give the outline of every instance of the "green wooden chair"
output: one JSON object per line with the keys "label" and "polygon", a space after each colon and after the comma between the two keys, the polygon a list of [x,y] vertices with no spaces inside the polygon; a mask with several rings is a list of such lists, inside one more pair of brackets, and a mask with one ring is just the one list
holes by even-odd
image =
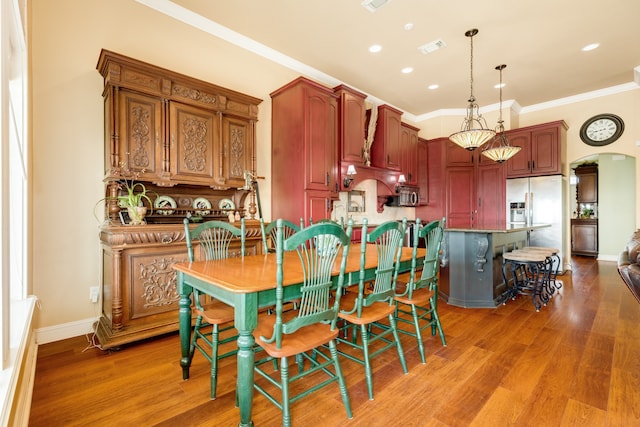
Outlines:
{"label": "green wooden chair", "polygon": [[[407,373],[406,364],[395,321],[395,307],[394,303],[395,287],[399,264],[398,260],[406,227],[406,219],[401,223],[397,221],[388,221],[378,226],[369,233],[367,229],[367,222],[365,218],[362,227],[361,262],[357,292],[348,292],[342,297],[341,310],[338,315],[345,323],[338,341],[356,348],[363,352],[361,358],[351,352],[340,351],[341,355],[364,366],[369,399],[373,399],[371,359],[388,349],[396,347],[403,371]],[[375,245],[378,263],[374,277],[365,277],[365,256],[367,244]],[[357,341],[358,327],[361,339]],[[348,336],[349,331],[353,334],[350,340]],[[388,324],[382,322],[388,318]],[[371,347],[375,342],[375,348]]]}
{"label": "green wooden chair", "polygon": [[[285,239],[285,222],[280,218],[276,222],[277,233],[276,244],[277,279],[275,315],[260,314],[254,336],[257,343],[269,356],[255,362],[255,372],[265,379],[271,386],[262,381],[256,381],[254,387],[282,411],[282,426],[290,426],[290,404],[337,380],[348,418],[353,418],[343,374],[340,367],[335,340],[339,332],[336,324],[350,241],[351,226],[346,232],[336,224],[317,224],[306,228]],[[300,262],[305,272],[304,282],[300,290],[301,295],[298,309],[284,312],[283,308],[284,300],[283,278],[288,263]],[[310,362],[310,367],[293,375],[289,376],[289,361],[293,356]],[[275,371],[262,368],[263,364],[280,359],[280,381],[272,377]],[[332,273],[339,262],[339,274],[337,278],[337,298],[330,297],[334,282]],[[304,389],[291,396],[289,385],[303,379],[300,384]],[[322,381],[315,376],[312,380],[307,377],[323,372],[329,377]],[[280,390],[281,400],[269,392],[274,387]],[[288,257],[285,263],[285,252],[297,252],[297,259]],[[325,345],[329,348],[329,355],[324,351]]]}
{"label": "green wooden chair", "polygon": [[[260,218],[260,224],[264,253],[275,253],[276,233],[276,228],[277,222],[275,221],[270,223],[265,226],[263,218]],[[282,220],[283,226],[284,239],[286,239],[295,233],[299,231],[302,227],[284,219]]]}
{"label": "green wooden chair", "polygon": [[[214,300],[210,297],[194,289],[193,293],[194,307],[194,312],[197,316],[190,348],[189,365],[197,348],[211,364],[211,399],[216,399],[218,360],[237,354],[237,347],[220,355],[218,351],[220,345],[237,341],[237,334],[233,326],[234,316],[234,308],[220,301]],[[232,256],[245,256],[245,240],[246,232],[244,219],[242,219],[240,229],[224,221],[211,221],[205,222],[190,230],[189,221],[185,217],[185,237],[189,261],[222,259]],[[233,240],[240,242],[240,249],[229,249]],[[221,339],[220,334],[224,333],[225,337]],[[199,242],[198,246],[194,246],[194,242]]]}
{"label": "green wooden chair", "polygon": [[[421,332],[430,326],[434,337],[438,331],[443,346],[447,346],[437,309],[439,260],[440,251],[443,238],[444,219],[433,221],[423,226],[418,218],[415,224],[416,230],[414,234],[412,263],[410,272],[404,274],[398,277],[396,289],[396,321],[414,325],[415,332],[398,328],[399,332],[414,336],[417,340],[422,363],[425,363],[424,347]],[[420,240],[425,240],[426,256],[420,266],[418,265],[417,250]]]}
{"label": "green wooden chair", "polygon": [[322,223],[334,223],[339,225],[344,228],[344,218],[342,217],[341,216],[340,220],[336,220],[325,218],[320,219],[314,222],[313,218],[309,218],[309,225],[317,224]]}

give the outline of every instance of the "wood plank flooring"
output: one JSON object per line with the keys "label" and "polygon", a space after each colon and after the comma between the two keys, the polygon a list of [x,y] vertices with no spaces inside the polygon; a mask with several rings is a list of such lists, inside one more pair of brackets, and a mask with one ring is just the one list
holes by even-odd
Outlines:
{"label": "wood plank flooring", "polygon": [[[521,297],[495,309],[463,309],[441,303],[439,309],[448,345],[442,348],[439,337],[431,337],[425,342],[426,364],[421,364],[413,337],[401,336],[410,373],[403,375],[395,351],[387,352],[374,361],[375,401],[368,400],[362,367],[344,358],[341,364],[346,376],[354,417],[347,420],[336,384],[292,405],[293,426],[640,426],[640,307],[618,276],[615,262],[596,262],[592,258],[574,257],[572,273],[561,276],[564,286],[548,305],[537,314],[529,298]],[[87,338],[80,337],[40,346],[29,426],[235,426],[240,418],[234,402],[235,358],[222,360],[216,401],[209,401],[209,365],[200,354],[195,357],[190,380],[182,381],[178,335],[171,334],[110,352],[87,347]],[[280,425],[281,412],[261,395],[255,394],[253,420],[256,426]]]}

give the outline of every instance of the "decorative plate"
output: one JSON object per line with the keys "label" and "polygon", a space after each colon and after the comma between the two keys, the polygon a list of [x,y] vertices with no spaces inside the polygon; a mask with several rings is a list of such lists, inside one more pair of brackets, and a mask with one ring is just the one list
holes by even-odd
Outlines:
{"label": "decorative plate", "polygon": [[221,199],[219,202],[218,207],[222,210],[233,210],[235,209],[235,205],[233,201],[229,199]]}
{"label": "decorative plate", "polygon": [[210,201],[205,198],[201,197],[194,199],[193,205],[193,209],[194,208],[198,210],[197,214],[201,214],[199,215],[204,216],[211,214],[210,213],[211,205]]}
{"label": "decorative plate", "polygon": [[169,196],[163,195],[164,196],[159,196],[155,199],[154,204],[154,208],[157,209],[158,214],[163,215],[170,215],[174,213],[174,209],[177,207],[177,203],[173,198]]}

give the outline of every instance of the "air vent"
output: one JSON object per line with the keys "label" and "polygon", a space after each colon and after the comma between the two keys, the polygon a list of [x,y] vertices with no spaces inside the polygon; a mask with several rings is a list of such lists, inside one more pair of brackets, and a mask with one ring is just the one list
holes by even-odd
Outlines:
{"label": "air vent", "polygon": [[391,1],[392,0],[363,0],[361,4],[364,8],[373,13],[383,6]]}
{"label": "air vent", "polygon": [[443,40],[439,39],[430,42],[419,47],[417,48],[424,54],[428,54],[440,49],[446,47],[446,43]]}

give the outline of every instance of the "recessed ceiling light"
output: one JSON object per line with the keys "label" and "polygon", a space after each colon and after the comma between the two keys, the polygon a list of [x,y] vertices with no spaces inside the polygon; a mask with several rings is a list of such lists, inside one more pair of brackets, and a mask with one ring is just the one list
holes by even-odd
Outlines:
{"label": "recessed ceiling light", "polygon": [[585,51],[585,52],[593,50],[599,47],[599,43],[593,43],[591,44],[587,45],[581,49],[583,50],[581,51]]}
{"label": "recessed ceiling light", "polygon": [[381,51],[382,50],[382,46],[377,44],[373,44],[375,45],[371,45],[368,50],[372,53],[377,53]]}
{"label": "recessed ceiling light", "polygon": [[413,23],[409,22],[404,25],[404,29],[407,31],[409,31],[413,29],[414,25]]}
{"label": "recessed ceiling light", "polygon": [[407,74],[413,72],[413,68],[411,67],[406,67],[401,70],[402,73]]}
{"label": "recessed ceiling light", "polygon": [[437,84],[432,84],[428,86],[429,91],[430,90],[434,90],[439,88],[439,85]]}
{"label": "recessed ceiling light", "polygon": [[501,83],[494,85],[494,88],[497,89],[504,88],[506,85],[506,83],[502,83],[500,84]]}

